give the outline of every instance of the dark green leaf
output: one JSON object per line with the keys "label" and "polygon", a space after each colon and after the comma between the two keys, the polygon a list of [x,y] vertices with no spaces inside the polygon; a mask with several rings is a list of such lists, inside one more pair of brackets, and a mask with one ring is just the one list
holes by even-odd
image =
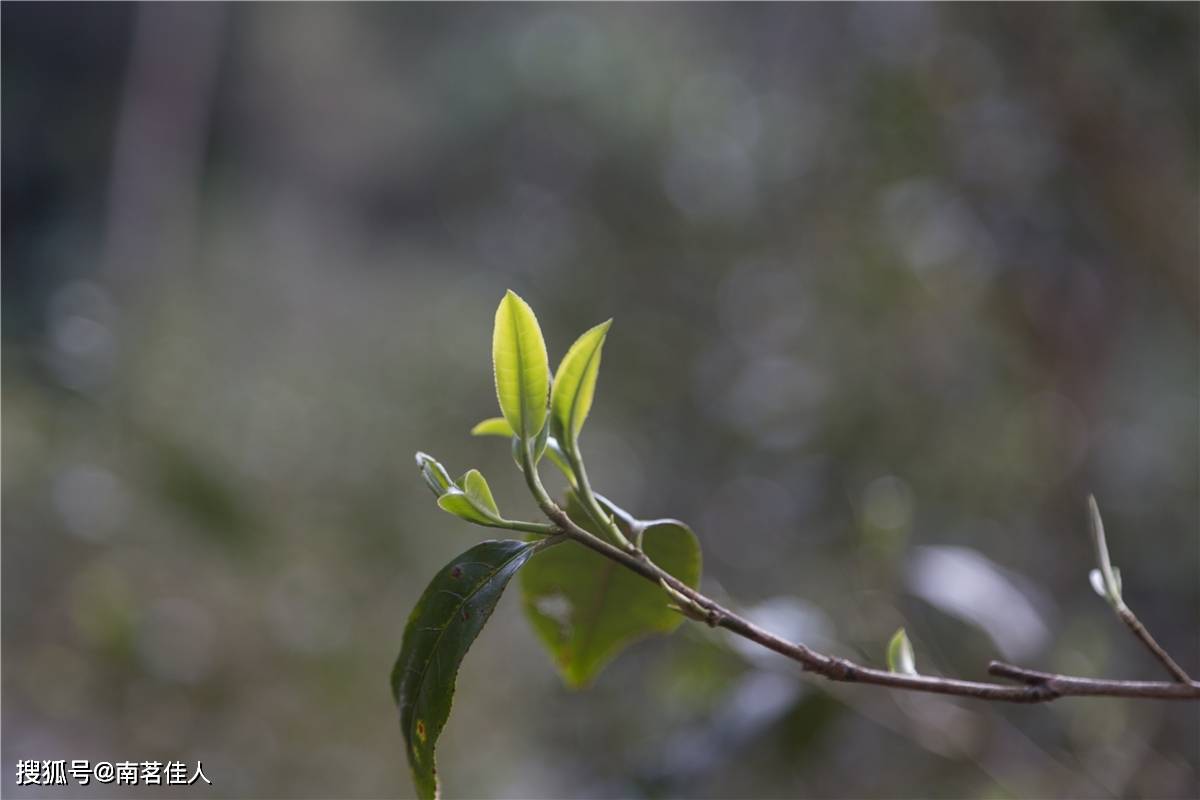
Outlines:
{"label": "dark green leaf", "polygon": [[507,540],[483,542],[463,553],[439,572],[428,586],[410,615],[404,632],[402,648],[391,675],[392,691],[399,710],[406,751],[419,798],[434,798],[437,794],[437,775],[435,763],[435,746],[450,713],[457,673],[463,658],[494,609],[508,582],[534,551],[534,543]]}
{"label": "dark green leaf", "polygon": [[[522,573],[521,584],[524,609],[567,684],[577,688],[588,684],[606,663],[635,640],[654,633],[669,633],[679,625],[683,618],[669,607],[671,601],[664,589],[572,541],[541,553]],[[695,535],[682,523],[672,520],[658,520],[647,523],[642,535],[642,548],[655,563],[688,585],[698,587],[701,569],[701,554]],[[566,512],[581,526],[601,536],[572,492],[568,493]]]}

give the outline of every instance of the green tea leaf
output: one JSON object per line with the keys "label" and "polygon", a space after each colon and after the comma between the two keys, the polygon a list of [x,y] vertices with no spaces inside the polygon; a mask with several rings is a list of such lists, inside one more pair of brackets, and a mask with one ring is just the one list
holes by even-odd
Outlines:
{"label": "green tea leaf", "polygon": [[534,465],[539,463],[547,447],[550,436],[550,426],[547,421],[540,430],[532,443],[532,457]]}
{"label": "green tea leaf", "polygon": [[516,434],[524,441],[530,441],[539,434],[546,420],[550,381],[547,351],[537,319],[529,305],[509,289],[497,309],[493,337],[493,361],[496,390],[502,414]]}
{"label": "green tea leaf", "polygon": [[483,542],[466,551],[440,571],[428,586],[410,615],[404,632],[402,648],[391,675],[392,692],[398,707],[407,754],[418,796],[422,798],[435,798],[438,790],[435,762],[435,746],[449,716],[458,669],[467,651],[490,616],[509,581],[533,552],[534,544],[508,540]]}
{"label": "green tea leaf", "polygon": [[[654,633],[670,633],[684,619],[669,607],[671,600],[665,590],[575,542],[570,541],[542,553],[528,565],[520,578],[524,609],[537,634],[550,653],[566,684],[578,688],[590,683],[606,663],[634,641]],[[642,533],[642,548],[654,562],[689,586],[698,587],[701,571],[701,553],[696,537],[685,524],[672,520],[658,520],[648,523]],[[603,537],[591,522],[573,492],[567,492],[566,512],[581,526]]]}
{"label": "green tea leaf", "polygon": [[[539,463],[548,446],[550,440],[549,433],[549,426],[547,423],[529,444],[533,463]],[[512,437],[511,442],[513,459],[519,469],[524,470],[522,450],[525,444],[520,437]]]}
{"label": "green tea leaf", "polygon": [[476,507],[497,517],[501,516],[490,489],[482,474],[476,469],[470,469],[463,477],[460,483],[468,497]]}
{"label": "green tea leaf", "polygon": [[[496,417],[483,420],[474,426],[470,433],[475,436],[491,436],[513,438],[514,434],[511,427],[503,417]],[[555,437],[549,436],[546,441],[545,452],[550,461],[566,476],[573,486],[577,483],[573,471],[565,454]],[[514,448],[514,458],[520,467],[519,443]]]}
{"label": "green tea leaf", "polygon": [[451,489],[445,494],[438,498],[438,505],[447,512],[473,523],[486,526],[502,526],[505,521],[490,509],[477,503],[465,492],[456,487]]}
{"label": "green tea leaf", "polygon": [[552,432],[565,447],[573,451],[576,441],[592,405],[603,344],[612,321],[611,319],[588,330],[574,342],[561,362],[554,379],[550,404]]}
{"label": "green tea leaf", "polygon": [[915,660],[913,649],[904,628],[899,628],[889,642],[887,649],[887,663],[889,671],[903,674],[916,675]]}
{"label": "green tea leaf", "polygon": [[498,436],[509,438],[516,435],[512,427],[504,417],[493,417],[481,421],[474,426],[471,431],[471,435],[476,436]]}
{"label": "green tea leaf", "polygon": [[424,479],[436,496],[440,497],[455,486],[444,467],[430,456],[422,452],[416,452],[416,461]]}
{"label": "green tea leaf", "polygon": [[1112,565],[1106,541],[1104,525],[1094,496],[1089,494],[1088,501],[1090,527],[1097,558],[1101,582],[1104,589],[1102,594],[1114,608],[1121,609],[1124,605],[1122,597],[1122,588],[1116,571]]}

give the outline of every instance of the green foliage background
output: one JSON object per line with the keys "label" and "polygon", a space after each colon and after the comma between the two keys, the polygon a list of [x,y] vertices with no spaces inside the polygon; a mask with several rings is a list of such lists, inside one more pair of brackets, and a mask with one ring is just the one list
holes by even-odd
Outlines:
{"label": "green foliage background", "polygon": [[[506,446],[466,433],[495,410],[489,347],[494,305],[509,286],[536,308],[554,365],[580,330],[614,316],[583,444],[595,488],[639,516],[685,519],[704,545],[706,591],[734,598],[772,628],[882,664],[890,634],[905,626],[922,670],[978,677],[989,658],[1007,654],[1031,666],[1121,677],[1160,676],[1089,586],[1085,494],[1097,494],[1128,603],[1187,668],[1200,672],[1198,385],[1198,8],[1194,5],[806,6],[305,5],[93,6],[3,5],[3,771],[6,797],[36,794],[12,785],[17,758],[203,759],[212,797],[403,797],[412,791],[386,678],[408,613],[432,574],[482,536],[438,510],[412,464],[414,450],[433,451],[454,475],[478,466],[507,515],[535,516]],[[1200,727],[1193,707],[1099,699],[1017,709],[819,684],[695,625],[633,647],[581,694],[565,689],[510,592],[466,659],[439,755],[450,797],[1194,797]]]}

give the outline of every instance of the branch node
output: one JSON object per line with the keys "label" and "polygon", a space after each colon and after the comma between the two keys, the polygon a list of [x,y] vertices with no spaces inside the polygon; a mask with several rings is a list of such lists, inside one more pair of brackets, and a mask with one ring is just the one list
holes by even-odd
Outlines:
{"label": "branch node", "polygon": [[1043,682],[1029,686],[1030,694],[1039,702],[1052,700],[1062,696],[1061,692],[1049,682]]}
{"label": "branch node", "polygon": [[1039,686],[1046,685],[1052,676],[1003,662],[993,660],[989,663],[988,670],[989,674],[1002,677],[1031,686]]}
{"label": "branch node", "polygon": [[831,657],[829,660],[829,676],[836,680],[846,682],[854,682],[856,675],[854,666],[844,658],[836,657]]}

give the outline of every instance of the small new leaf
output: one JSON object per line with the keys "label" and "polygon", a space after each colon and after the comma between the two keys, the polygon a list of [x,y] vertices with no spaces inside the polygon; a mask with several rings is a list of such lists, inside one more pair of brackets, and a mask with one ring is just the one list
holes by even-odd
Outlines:
{"label": "small new leaf", "polygon": [[[1099,569],[1092,569],[1089,573],[1089,581],[1094,591],[1102,598],[1109,600],[1108,593],[1105,586],[1103,575]],[[1119,568],[1114,566],[1112,569],[1118,591],[1119,593],[1122,588],[1121,574]]]}
{"label": "small new leaf", "polygon": [[440,508],[460,518],[478,525],[494,527],[505,527],[504,520],[485,506],[477,503],[465,492],[456,487],[440,497],[437,502]]}
{"label": "small new leaf", "polygon": [[517,467],[523,471],[524,467],[523,449],[528,445],[533,464],[539,463],[548,446],[550,440],[548,423],[546,424],[532,441],[527,442],[518,437],[514,436],[511,441],[512,447],[512,456]]}
{"label": "small new leaf", "polygon": [[441,570],[429,584],[408,619],[400,653],[391,674],[391,687],[398,709],[408,759],[419,798],[434,798],[439,793],[434,749],[451,710],[457,672],[467,651],[490,616],[509,581],[535,550],[532,543],[507,540],[483,542],[468,550]]}
{"label": "small new leaf", "polygon": [[502,415],[522,441],[530,441],[540,433],[547,417],[547,407],[550,388],[550,377],[547,353],[543,337],[534,312],[524,300],[509,289],[496,311],[493,338],[493,363],[496,391]]}
{"label": "small new leaf", "polygon": [[477,469],[471,469],[463,477],[460,483],[468,498],[477,508],[497,518],[501,516],[490,489],[482,474]]}
{"label": "small new leaf", "polygon": [[910,675],[916,675],[915,660],[913,649],[904,628],[899,628],[891,638],[887,648],[887,665],[890,672]]}
{"label": "small new leaf", "polygon": [[534,464],[538,464],[548,445],[550,435],[550,425],[546,421],[532,442],[532,459]]}
{"label": "small new leaf", "polygon": [[455,485],[442,465],[430,456],[422,452],[417,452],[415,458],[418,466],[425,481],[437,497],[441,497]]}
{"label": "small new leaf", "polygon": [[516,435],[512,427],[504,417],[493,417],[481,421],[474,426],[471,431],[471,436],[498,436],[510,438]]}
{"label": "small new leaf", "polygon": [[555,376],[551,398],[551,417],[552,433],[570,451],[574,450],[576,441],[592,405],[604,341],[612,321],[611,319],[588,330],[573,343],[564,357]]}
{"label": "small new leaf", "polygon": [[1100,581],[1104,589],[1102,594],[1114,608],[1120,609],[1123,605],[1120,579],[1115,569],[1112,565],[1107,545],[1103,522],[1094,496],[1089,494],[1088,501],[1090,527],[1097,558]]}
{"label": "small new leaf", "polygon": [[[472,436],[491,436],[511,438],[515,435],[509,423],[502,417],[495,417],[483,420],[475,425],[471,432]],[[550,461],[564,474],[573,486],[577,483],[567,458],[556,438],[552,436],[548,436],[546,441],[545,452]],[[514,446],[514,459],[520,467],[519,438]]]}

